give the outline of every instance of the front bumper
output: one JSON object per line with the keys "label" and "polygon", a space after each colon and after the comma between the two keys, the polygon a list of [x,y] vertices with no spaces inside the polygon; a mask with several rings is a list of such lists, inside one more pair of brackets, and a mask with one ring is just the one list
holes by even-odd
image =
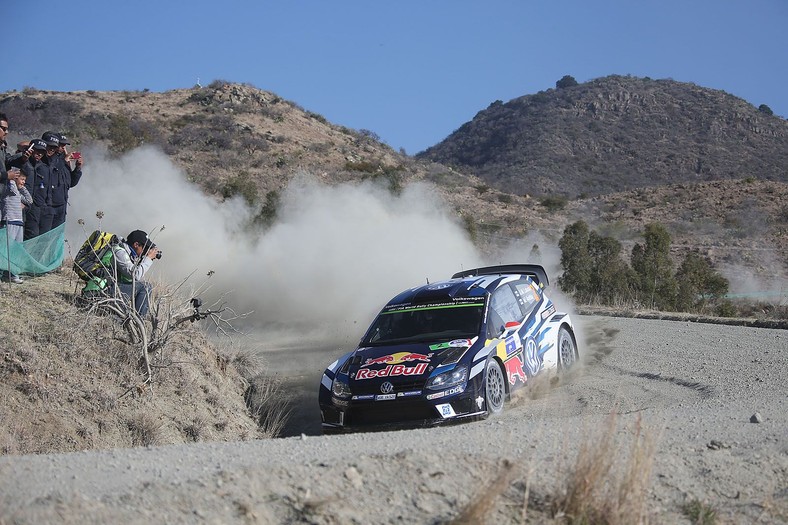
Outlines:
{"label": "front bumper", "polygon": [[[483,417],[487,414],[483,397],[472,391],[446,395],[430,400],[426,399],[426,393],[416,398],[400,398],[382,401],[370,400],[342,400],[332,397],[331,403],[320,403],[323,432],[342,432],[364,430],[377,430],[431,426],[473,418]],[[441,393],[429,392],[430,396]]]}

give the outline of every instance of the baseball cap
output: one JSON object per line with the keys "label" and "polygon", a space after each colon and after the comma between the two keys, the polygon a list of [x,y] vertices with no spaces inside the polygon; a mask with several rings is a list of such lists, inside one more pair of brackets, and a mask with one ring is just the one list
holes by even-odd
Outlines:
{"label": "baseball cap", "polygon": [[71,144],[68,140],[67,136],[63,134],[59,134],[59,144],[62,145],[69,145]]}
{"label": "baseball cap", "polygon": [[33,139],[30,141],[33,147],[33,149],[37,149],[46,150],[47,146],[47,144],[44,140],[38,139]]}
{"label": "baseball cap", "polygon": [[43,133],[41,139],[49,146],[60,146],[60,134],[50,131]]}

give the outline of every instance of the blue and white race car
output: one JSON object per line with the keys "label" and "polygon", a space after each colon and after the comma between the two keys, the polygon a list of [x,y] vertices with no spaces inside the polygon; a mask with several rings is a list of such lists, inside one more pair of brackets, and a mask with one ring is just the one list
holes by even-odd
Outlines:
{"label": "blue and white race car", "polygon": [[392,299],[377,316],[355,350],[340,357],[325,370],[320,384],[319,399],[323,429],[325,433],[403,426],[417,426],[481,417],[500,412],[510,394],[546,369],[568,369],[579,360],[578,346],[570,315],[557,311],[554,303],[543,293],[548,281],[545,270],[539,265],[518,264],[479,268],[458,273],[448,280],[424,285],[404,291]]}

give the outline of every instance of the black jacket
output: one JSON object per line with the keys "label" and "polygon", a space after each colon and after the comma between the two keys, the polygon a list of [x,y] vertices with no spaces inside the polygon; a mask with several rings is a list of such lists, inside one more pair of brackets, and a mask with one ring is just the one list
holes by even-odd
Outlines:
{"label": "black jacket", "polygon": [[[52,180],[50,168],[48,164],[43,160],[37,163],[32,156],[28,163],[30,167],[26,169],[28,176],[25,184],[33,200],[33,205],[39,207],[46,207],[52,205]],[[28,174],[34,173],[32,177]]]}
{"label": "black jacket", "polygon": [[77,168],[73,170],[65,160],[64,156],[58,153],[48,158],[47,162],[50,170],[51,182],[51,202],[52,206],[60,206],[66,204],[68,199],[68,192],[70,188],[76,186],[81,178],[82,174],[81,169]]}

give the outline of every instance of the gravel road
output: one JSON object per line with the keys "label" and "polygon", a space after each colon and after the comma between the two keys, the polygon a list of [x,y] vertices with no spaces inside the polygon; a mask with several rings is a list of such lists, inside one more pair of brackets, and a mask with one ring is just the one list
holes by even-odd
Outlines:
{"label": "gravel road", "polygon": [[[788,516],[788,331],[671,321],[582,316],[577,318],[586,338],[582,368],[557,380],[536,382],[525,395],[516,397],[501,416],[478,422],[427,429],[334,436],[305,435],[267,441],[202,444],[40,456],[6,456],[0,458],[0,523],[440,523],[453,520],[463,511],[473,508],[490,523],[513,523],[546,521],[545,502],[560,489],[582,443],[590,443],[614,418],[617,454],[623,458],[638,424],[657,442],[648,500],[651,523],[689,523],[680,506],[695,499],[716,510],[721,523],[785,523]],[[470,505],[481,500],[491,504],[486,512]]]}

